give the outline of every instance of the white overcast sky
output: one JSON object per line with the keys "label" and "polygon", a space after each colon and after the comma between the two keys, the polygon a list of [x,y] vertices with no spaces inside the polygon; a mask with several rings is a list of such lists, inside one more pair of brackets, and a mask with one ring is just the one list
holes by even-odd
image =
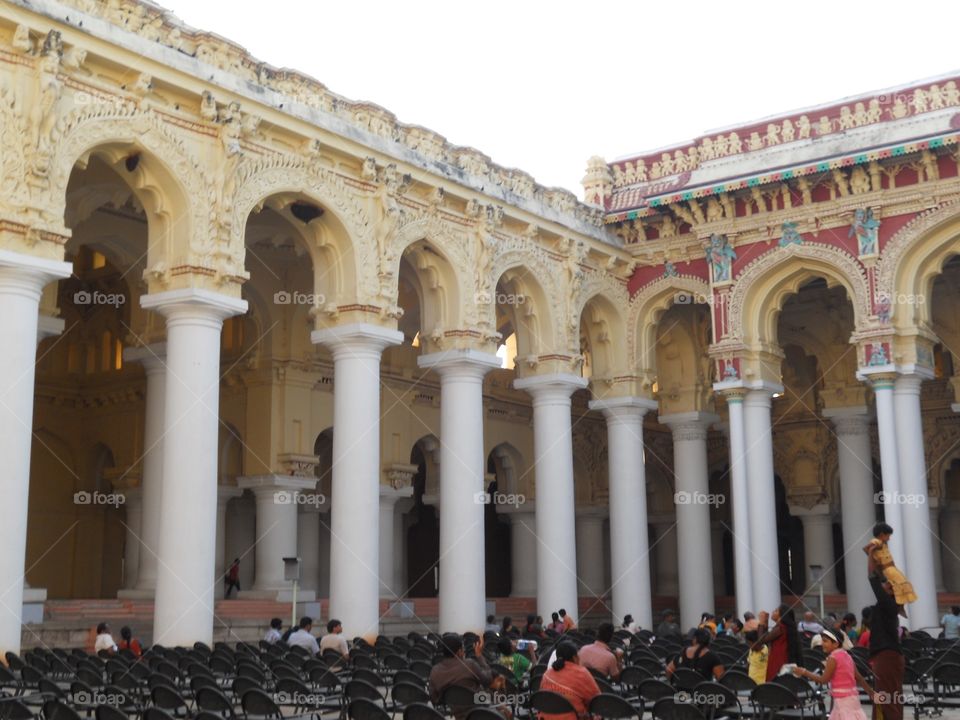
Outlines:
{"label": "white overcast sky", "polygon": [[271,65],[305,71],[345,98],[375,102],[396,114],[401,121],[430,127],[456,144],[475,146],[503,166],[522,168],[544,184],[562,186],[582,195],[580,184],[588,157],[597,154],[609,159],[686,140],[708,130],[960,69],[956,40],[960,2],[869,2],[804,0],[800,2],[587,1],[487,0],[480,2],[425,0],[158,0],[189,25],[228,37]]}

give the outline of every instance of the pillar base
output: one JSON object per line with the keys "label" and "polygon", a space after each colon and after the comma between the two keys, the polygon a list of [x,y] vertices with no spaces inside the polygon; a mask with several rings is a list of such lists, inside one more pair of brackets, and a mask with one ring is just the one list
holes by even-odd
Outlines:
{"label": "pillar base", "polygon": [[25,604],[30,603],[44,603],[47,599],[47,592],[46,588],[24,587],[23,592],[23,601]]}
{"label": "pillar base", "polygon": [[[254,589],[237,593],[236,597],[240,600],[265,600],[281,602],[292,602],[293,598],[293,593],[292,588],[273,588],[271,589]],[[298,589],[297,594],[297,603],[311,602],[315,602],[317,598],[315,591]]]}
{"label": "pillar base", "polygon": [[137,589],[122,589],[118,591],[117,598],[123,600],[154,600],[156,592],[155,589]]}

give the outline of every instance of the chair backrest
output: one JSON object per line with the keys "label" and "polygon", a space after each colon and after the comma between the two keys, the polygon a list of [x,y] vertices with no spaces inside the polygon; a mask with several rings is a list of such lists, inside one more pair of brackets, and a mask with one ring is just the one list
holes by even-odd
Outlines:
{"label": "chair backrest", "polygon": [[398,670],[393,677],[394,684],[403,683],[407,683],[422,687],[424,684],[424,679],[420,676],[413,672],[408,670]]}
{"label": "chair backrest", "polygon": [[263,691],[257,688],[253,688],[244,693],[241,700],[241,706],[245,715],[249,717],[274,718],[278,720],[282,720],[282,713],[279,708],[270,696]]}
{"label": "chair backrest", "polygon": [[679,689],[684,690],[692,690],[704,680],[704,677],[698,672],[690,668],[679,667],[674,670],[671,678],[674,686]]}
{"label": "chair backrest", "polygon": [[441,703],[449,709],[457,711],[462,711],[478,704],[475,700],[475,696],[474,691],[462,686],[456,685],[451,685],[444,689],[441,695]]}
{"label": "chair backrest", "polygon": [[672,697],[675,693],[674,688],[666,682],[655,679],[648,679],[642,681],[639,686],[639,692],[640,696],[649,701],[656,701],[666,697]]}
{"label": "chair backrest", "polygon": [[96,720],[129,720],[129,719],[126,713],[114,706],[108,705],[99,705],[95,710],[95,716]]}
{"label": "chair backrest", "polygon": [[672,695],[657,699],[652,710],[652,717],[656,720],[673,720],[674,716],[674,708],[677,704]]}
{"label": "chair backrest", "polygon": [[43,716],[45,720],[81,720],[79,714],[72,708],[64,702],[57,700],[50,700],[45,702],[42,707]]}
{"label": "chair backrest", "polygon": [[605,693],[602,693],[591,700],[589,707],[589,713],[594,716],[597,716],[606,720],[612,719],[631,718],[638,715],[638,711],[624,699],[618,695]]}
{"label": "chair backrest", "polygon": [[751,692],[757,687],[757,683],[745,673],[735,670],[728,670],[722,677],[720,681],[722,685],[736,692],[742,692],[747,691]]}
{"label": "chair backrest", "polygon": [[143,720],[175,720],[171,714],[160,708],[154,707],[148,707],[144,709]]}
{"label": "chair backrest", "polygon": [[353,720],[392,720],[392,716],[383,708],[374,702],[365,698],[357,698],[349,703],[348,708],[349,717]]}
{"label": "chair backrest", "polygon": [[204,710],[220,714],[226,713],[232,716],[233,712],[233,705],[220,690],[212,687],[200,687],[195,694],[195,699],[196,705],[199,710]]}
{"label": "chair backrest", "polygon": [[492,709],[485,707],[475,707],[468,712],[466,716],[466,720],[504,720],[504,717],[498,712]]}
{"label": "chair backrest", "polygon": [[778,683],[770,682],[757,686],[751,693],[751,699],[753,703],[763,708],[771,710],[775,710],[798,707],[800,703],[799,699],[793,691]]}
{"label": "chair backrest", "polygon": [[410,663],[410,670],[420,676],[425,680],[429,678],[432,668],[430,664],[424,661],[418,660]]}
{"label": "chair backrest", "polygon": [[346,697],[350,700],[362,698],[377,702],[383,702],[384,698],[377,687],[361,679],[351,679],[346,685],[344,690]]}
{"label": "chair backrest", "polygon": [[420,702],[424,703],[429,702],[429,695],[422,685],[408,682],[399,681],[395,681],[391,693],[391,697],[395,705],[399,707],[403,707],[415,702]]}
{"label": "chair backrest", "polygon": [[151,700],[154,706],[170,711],[171,710],[175,712],[181,708],[187,709],[185,700],[176,689],[169,685],[157,684],[152,687],[150,694]]}
{"label": "chair backrest", "polygon": [[444,716],[431,706],[425,703],[412,703],[403,708],[403,720],[445,720]]}
{"label": "chair backrest", "polygon": [[247,691],[260,688],[260,684],[255,679],[238,676],[234,681],[231,688],[234,696],[242,698]]}
{"label": "chair backrest", "polygon": [[575,709],[568,699],[560,694],[548,691],[540,690],[532,694],[530,701],[531,707],[539,712],[549,714],[559,714],[576,713]]}
{"label": "chair backrest", "polygon": [[0,705],[0,720],[33,720],[34,716],[33,711],[31,710],[20,701],[15,699],[4,698]]}

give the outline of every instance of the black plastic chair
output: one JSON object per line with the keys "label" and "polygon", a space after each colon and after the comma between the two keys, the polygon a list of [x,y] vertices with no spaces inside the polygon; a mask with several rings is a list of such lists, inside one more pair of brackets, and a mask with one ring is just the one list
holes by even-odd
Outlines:
{"label": "black plastic chair", "polygon": [[591,700],[589,707],[589,714],[607,720],[619,720],[623,718],[639,717],[643,712],[633,706],[622,697],[618,695],[612,694],[602,693]]}
{"label": "black plastic chair", "polygon": [[256,689],[251,689],[244,693],[241,700],[241,707],[246,718],[258,718],[266,720],[283,720],[283,715],[281,710],[270,696],[262,690]]}
{"label": "black plastic chair", "polygon": [[403,708],[403,720],[445,720],[445,716],[439,712],[433,707],[425,703],[413,703]]}
{"label": "black plastic chair", "polygon": [[357,698],[348,704],[348,715],[353,720],[392,720],[391,715],[382,707],[374,702],[364,698]]}
{"label": "black plastic chair", "polygon": [[656,720],[674,720],[674,709],[677,704],[672,695],[671,696],[659,698],[653,705],[652,711],[652,717]]}
{"label": "black plastic chair", "polygon": [[639,694],[645,701],[654,702],[666,697],[673,697],[675,693],[675,689],[670,685],[662,680],[651,679],[641,681],[639,688]]}
{"label": "black plastic chair", "polygon": [[34,720],[34,713],[25,705],[19,700],[14,698],[3,698],[0,702],[0,720]]}
{"label": "black plastic chair", "polygon": [[505,720],[504,716],[492,708],[486,707],[474,707],[466,714],[466,720]]}
{"label": "black plastic chair", "polygon": [[395,682],[391,691],[391,698],[395,711],[401,711],[408,705],[415,703],[428,703],[430,699],[429,694],[420,683],[402,682]]}
{"label": "black plastic chair", "polygon": [[781,684],[772,682],[768,682],[756,687],[751,694],[751,700],[757,710],[756,717],[760,720],[774,720],[774,718],[801,718],[805,717],[804,704],[793,691]]}
{"label": "black plastic chair", "polygon": [[159,684],[155,686],[151,689],[150,696],[152,705],[167,712],[175,717],[189,717],[190,711],[185,699],[173,686]]}
{"label": "black plastic chair", "polygon": [[400,683],[406,683],[422,687],[424,686],[424,679],[415,673],[408,670],[398,670],[393,677],[394,686]]}
{"label": "black plastic chair", "polygon": [[539,712],[547,714],[563,714],[572,713],[576,714],[576,710],[567,698],[557,693],[541,690],[534,693],[530,699],[530,707]]}
{"label": "black plastic chair", "polygon": [[672,674],[671,681],[674,687],[680,690],[684,690],[691,691],[704,680],[703,676],[696,671],[686,667],[677,667]]}
{"label": "black plastic chair", "polygon": [[95,716],[96,720],[130,720],[130,716],[126,713],[115,706],[111,705],[98,705],[95,710]]}
{"label": "black plastic chair", "polygon": [[694,689],[692,695],[694,704],[698,706],[708,720],[715,720],[721,711],[730,710],[738,717],[744,715],[742,705],[736,693],[731,689],[717,682],[703,681]]}
{"label": "black plastic chair", "polygon": [[194,700],[197,710],[211,712],[223,718],[228,718],[232,720],[235,716],[233,704],[220,690],[212,687],[201,687],[196,690]]}
{"label": "black plastic chair", "polygon": [[66,703],[56,700],[51,700],[44,703],[42,711],[44,720],[81,720],[80,715],[71,707]]}

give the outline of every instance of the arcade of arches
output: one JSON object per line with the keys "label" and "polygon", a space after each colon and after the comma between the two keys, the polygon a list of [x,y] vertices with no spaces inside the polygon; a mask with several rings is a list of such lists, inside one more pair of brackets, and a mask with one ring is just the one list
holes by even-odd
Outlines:
{"label": "arcade of arches", "polygon": [[419,126],[405,125],[379,106],[348,101],[311,79],[261,63],[227,40],[188,28],[150,3],[82,0],[9,1],[0,12],[0,454],[5,460],[0,509],[0,651],[20,648],[23,604],[121,596],[154,602],[153,640],[168,645],[210,642],[225,569],[240,556],[240,599],[288,599],[282,557],[301,557],[300,599],[323,599],[351,636],[375,635],[384,612],[399,599],[438,597],[432,628],[460,631],[482,628],[489,598],[515,598],[545,617],[560,607],[652,625],[654,608],[677,604],[688,627],[705,608],[770,609],[784,596],[812,594],[815,565],[831,603],[857,610],[871,603],[862,550],[880,517],[895,526],[891,550],[921,596],[909,609],[911,627],[935,627],[947,594],[960,592],[960,160],[956,79],[901,90],[904,106],[874,107],[873,96],[817,109],[820,122],[789,114],[765,127],[742,126],[654,156],[588,164],[584,202]]}

